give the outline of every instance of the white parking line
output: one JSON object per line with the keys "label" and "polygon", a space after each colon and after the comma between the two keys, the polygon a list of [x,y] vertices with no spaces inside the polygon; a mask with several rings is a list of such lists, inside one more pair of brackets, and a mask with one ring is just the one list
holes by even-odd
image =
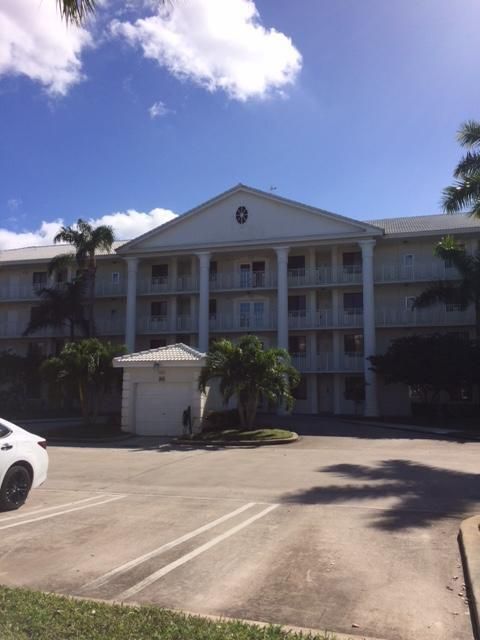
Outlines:
{"label": "white parking line", "polygon": [[81,591],[88,589],[94,589],[104,585],[114,577],[125,572],[158,555],[193,538],[230,519],[256,505],[255,502],[245,504],[241,507],[182,536],[132,560],[108,572],[96,579],[86,584],[82,587]]}
{"label": "white parking line", "polygon": [[35,510],[19,513],[17,513],[14,515],[4,517],[0,517],[0,525],[4,522],[28,517],[34,515],[57,509],[60,509],[83,503],[104,497],[105,496],[100,495],[96,495],[88,498],[67,503],[65,503],[49,507],[41,508]]}
{"label": "white parking line", "polygon": [[8,529],[20,526],[34,522],[40,521],[56,517],[69,513],[94,507],[121,499],[125,497],[123,494],[119,496],[115,496],[95,502],[76,507],[51,514],[44,515],[34,518],[32,518],[2,526],[0,526],[0,530]]}
{"label": "white parking line", "polygon": [[269,513],[278,507],[278,504],[273,504],[254,516],[241,523],[221,534],[187,554],[172,562],[144,579],[123,592],[119,596],[120,601],[130,598],[138,593],[175,569],[179,567],[208,550],[219,543],[238,532]]}

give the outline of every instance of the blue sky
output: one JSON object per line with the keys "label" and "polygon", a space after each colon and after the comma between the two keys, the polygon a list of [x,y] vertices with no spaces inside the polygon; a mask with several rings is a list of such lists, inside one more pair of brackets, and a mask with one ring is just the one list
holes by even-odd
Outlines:
{"label": "blue sky", "polygon": [[[192,207],[239,182],[267,190],[274,185],[278,194],[349,216],[367,219],[438,212],[441,189],[450,183],[453,168],[461,154],[454,135],[463,120],[479,118],[480,86],[478,78],[480,3],[476,0],[247,0],[222,0],[232,11],[214,15],[219,23],[206,32],[202,20],[210,20],[216,0],[173,0],[170,10],[183,15],[157,17],[154,2],[104,0],[94,21],[83,30],[65,29],[54,10],[55,0],[3,0],[0,17],[0,248],[49,241],[59,218],[68,224],[80,216],[114,223],[120,235],[131,235],[132,220],[139,231]],[[175,29],[198,48],[193,58],[165,42]],[[13,41],[11,24],[22,25],[24,40],[34,35],[35,50]],[[23,53],[20,61],[2,53],[6,46]],[[37,17],[39,6],[50,14]],[[262,60],[252,66],[252,55]],[[137,19],[151,20],[142,26]]]}

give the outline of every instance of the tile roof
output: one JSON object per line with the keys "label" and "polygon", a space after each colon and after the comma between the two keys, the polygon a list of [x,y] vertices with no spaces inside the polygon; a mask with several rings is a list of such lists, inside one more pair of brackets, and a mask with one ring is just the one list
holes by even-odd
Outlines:
{"label": "tile roof", "polygon": [[115,364],[165,362],[188,362],[200,361],[205,355],[197,350],[182,343],[175,344],[120,356],[114,359]]}
{"label": "tile roof", "polygon": [[[65,244],[57,244],[53,245],[36,246],[4,250],[0,250],[0,263],[5,262],[48,261],[54,257],[61,254],[74,252],[73,246]],[[117,242],[113,243],[111,255],[114,254],[115,250],[123,245],[125,241]],[[105,252],[98,251],[96,255],[110,255]]]}
{"label": "tile roof", "polygon": [[437,231],[444,232],[480,231],[480,220],[469,216],[465,214],[436,214],[430,215],[393,218],[370,221],[369,224],[382,228],[387,235],[418,233],[433,233]]}

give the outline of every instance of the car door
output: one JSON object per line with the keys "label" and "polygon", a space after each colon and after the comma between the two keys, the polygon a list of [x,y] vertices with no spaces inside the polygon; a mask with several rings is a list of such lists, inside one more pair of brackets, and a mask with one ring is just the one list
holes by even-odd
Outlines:
{"label": "car door", "polygon": [[10,466],[14,463],[15,457],[15,438],[13,432],[6,426],[0,423],[0,483],[1,483],[6,472]]}

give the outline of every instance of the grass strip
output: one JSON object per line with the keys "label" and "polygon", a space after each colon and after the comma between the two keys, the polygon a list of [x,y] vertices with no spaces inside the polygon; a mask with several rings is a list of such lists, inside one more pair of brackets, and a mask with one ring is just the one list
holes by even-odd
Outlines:
{"label": "grass strip", "polygon": [[[277,626],[257,627],[238,621],[217,621],[170,611],[151,606],[134,607],[108,604],[85,600],[78,600],[56,595],[16,588],[15,589],[0,587],[0,640],[299,640],[308,637],[283,631]],[[335,640],[331,635],[309,636],[311,640]]]}
{"label": "grass strip", "polygon": [[240,441],[244,440],[253,441],[276,440],[280,440],[292,438],[294,434],[290,430],[271,428],[259,428],[252,430],[228,429],[223,430],[206,431],[193,435],[191,439],[198,441]]}

